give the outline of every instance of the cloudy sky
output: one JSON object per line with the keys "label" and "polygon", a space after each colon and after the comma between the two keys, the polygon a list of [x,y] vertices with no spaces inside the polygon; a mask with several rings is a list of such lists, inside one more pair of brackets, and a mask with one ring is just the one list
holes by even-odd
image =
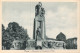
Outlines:
{"label": "cloudy sky", "polygon": [[[77,16],[77,3],[71,2],[42,2],[42,4],[45,9],[45,17],[46,23],[45,21],[46,25],[46,35],[51,38],[56,38],[57,35],[61,32],[63,32],[66,36],[68,38],[77,37],[77,18],[76,20]],[[33,21],[35,17],[35,5],[39,2],[3,2],[2,9],[2,19],[3,19],[2,23],[4,24],[5,28],[6,28],[9,22],[15,22],[19,23],[19,25],[25,28],[26,29],[27,29],[29,36],[30,37],[32,38],[33,34]]]}

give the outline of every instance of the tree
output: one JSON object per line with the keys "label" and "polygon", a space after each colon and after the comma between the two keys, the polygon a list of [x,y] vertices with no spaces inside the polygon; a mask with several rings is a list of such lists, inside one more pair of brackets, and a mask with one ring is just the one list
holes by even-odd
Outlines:
{"label": "tree", "polygon": [[5,45],[7,49],[10,49],[10,47],[13,41],[16,40],[24,40],[24,42],[28,40],[29,38],[26,30],[21,26],[19,26],[19,24],[15,22],[10,22],[8,25],[7,29],[5,31],[3,24],[2,27],[2,42],[7,42],[2,45]]}
{"label": "tree", "polygon": [[4,25],[2,23],[2,46],[6,49],[10,49],[11,41],[10,40],[10,36],[8,32],[7,30],[6,32]]}
{"label": "tree", "polygon": [[9,32],[10,36],[14,37],[14,39],[18,39],[16,38],[21,39],[27,40],[25,39],[27,38],[28,39],[29,38],[27,33],[24,28],[23,29],[20,25],[19,27],[19,24],[15,22],[12,22],[8,24],[8,28],[6,30]]}
{"label": "tree", "polygon": [[[2,24],[2,46],[6,45],[4,43],[5,43],[5,39],[4,39],[5,37],[4,36],[5,29],[4,28],[5,28],[4,25]],[[3,38],[4,37],[4,38]]]}
{"label": "tree", "polygon": [[5,28],[3,24],[2,25],[2,36],[4,34],[5,30]]}

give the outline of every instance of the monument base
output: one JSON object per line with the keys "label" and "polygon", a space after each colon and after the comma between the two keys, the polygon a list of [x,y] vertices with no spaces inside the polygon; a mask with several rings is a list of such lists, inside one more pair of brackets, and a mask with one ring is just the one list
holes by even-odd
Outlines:
{"label": "monument base", "polygon": [[40,40],[38,40],[36,41],[36,45],[35,49],[42,49],[42,42],[44,41]]}
{"label": "monument base", "polygon": [[42,50],[47,49],[66,49],[65,46],[66,48],[66,43],[63,41],[50,40],[36,40],[38,41],[34,40],[28,40],[28,46],[26,43],[27,48],[26,46],[26,50],[40,50],[44,49]]}

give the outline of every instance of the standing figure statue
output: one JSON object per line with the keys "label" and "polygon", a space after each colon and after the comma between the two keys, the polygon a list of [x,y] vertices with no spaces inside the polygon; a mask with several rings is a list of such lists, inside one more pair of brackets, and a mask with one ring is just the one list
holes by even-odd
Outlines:
{"label": "standing figure statue", "polygon": [[38,39],[42,39],[41,34],[41,28],[39,26],[36,31],[37,40]]}
{"label": "standing figure statue", "polygon": [[36,35],[41,35],[41,29],[42,28],[38,27],[36,33],[38,34]]}
{"label": "standing figure statue", "polygon": [[41,17],[44,16],[45,12],[44,8],[41,8],[41,14],[40,15]]}
{"label": "standing figure statue", "polygon": [[40,1],[35,7],[35,16],[36,16],[40,13],[42,5],[42,3]]}

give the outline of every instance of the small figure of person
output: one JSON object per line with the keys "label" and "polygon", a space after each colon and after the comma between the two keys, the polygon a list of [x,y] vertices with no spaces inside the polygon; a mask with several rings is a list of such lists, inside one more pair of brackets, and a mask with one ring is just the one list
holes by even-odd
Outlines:
{"label": "small figure of person", "polygon": [[36,32],[38,36],[39,35],[41,34],[40,31],[40,27],[38,27]]}
{"label": "small figure of person", "polygon": [[38,39],[42,39],[41,36],[41,28],[39,26],[36,31],[37,40]]}

